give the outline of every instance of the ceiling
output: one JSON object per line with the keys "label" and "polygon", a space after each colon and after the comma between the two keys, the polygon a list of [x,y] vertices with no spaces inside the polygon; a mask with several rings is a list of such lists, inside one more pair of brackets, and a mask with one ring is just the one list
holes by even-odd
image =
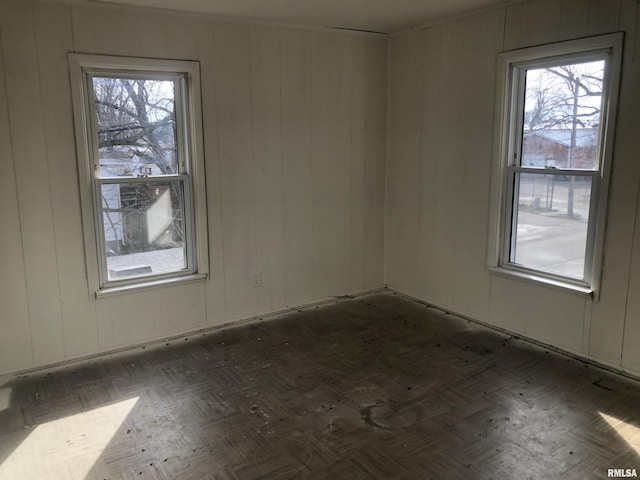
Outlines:
{"label": "ceiling", "polygon": [[114,3],[202,13],[247,20],[322,27],[333,27],[389,33],[401,31],[446,17],[485,7],[507,3],[509,0],[88,0],[104,3]]}

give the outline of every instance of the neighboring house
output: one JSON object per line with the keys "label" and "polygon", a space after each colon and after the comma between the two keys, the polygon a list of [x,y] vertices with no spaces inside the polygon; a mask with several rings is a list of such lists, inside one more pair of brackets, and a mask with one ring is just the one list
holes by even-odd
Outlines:
{"label": "neighboring house", "polygon": [[576,168],[593,168],[596,154],[598,128],[576,128],[575,149],[570,157],[572,129],[560,129],[538,130],[524,133],[522,153],[522,165],[537,167]]}
{"label": "neighboring house", "polygon": [[[157,235],[150,236],[150,231],[166,229],[170,221],[166,221],[159,227],[156,220],[150,229],[145,214],[150,205],[157,203],[157,198],[163,198],[164,202],[157,205],[165,205],[163,218],[172,218],[171,205],[168,195],[162,195],[167,187],[161,187],[162,191],[142,192],[137,184],[110,184],[102,186],[102,201],[106,247],[111,254],[127,253],[131,251],[144,251],[150,244],[158,242]],[[114,150],[101,151],[100,164],[102,177],[110,177],[161,174],[160,168],[154,164],[145,163],[136,155],[131,155],[128,151]]]}

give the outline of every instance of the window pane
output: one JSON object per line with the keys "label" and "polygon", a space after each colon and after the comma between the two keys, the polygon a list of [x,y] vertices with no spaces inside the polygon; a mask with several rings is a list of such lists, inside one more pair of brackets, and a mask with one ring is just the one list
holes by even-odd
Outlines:
{"label": "window pane", "polygon": [[568,176],[523,173],[515,175],[515,189],[517,202],[514,202],[514,228],[510,256],[510,262],[530,268],[577,279],[583,279],[585,262],[589,210],[593,179],[589,176]]}
{"label": "window pane", "polygon": [[591,169],[597,169],[596,159],[599,127],[601,120],[602,96],[605,62],[602,60],[585,63],[576,63],[538,69],[530,69],[526,71],[526,82],[521,165],[529,167],[545,167]]}
{"label": "window pane", "polygon": [[93,77],[93,86],[97,126],[100,173],[100,177],[178,174],[175,103],[175,86],[173,80],[135,79],[104,77]]}
{"label": "window pane", "polygon": [[137,183],[101,184],[104,230],[108,275],[108,280],[114,280],[179,271],[187,268],[184,244],[184,194],[182,181],[151,181]]}

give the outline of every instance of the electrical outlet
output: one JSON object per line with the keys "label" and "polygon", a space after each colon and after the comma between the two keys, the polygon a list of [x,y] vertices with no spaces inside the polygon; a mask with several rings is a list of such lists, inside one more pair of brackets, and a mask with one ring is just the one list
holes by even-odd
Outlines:
{"label": "electrical outlet", "polygon": [[253,272],[252,275],[252,285],[254,288],[259,287],[262,285],[262,281],[261,272]]}

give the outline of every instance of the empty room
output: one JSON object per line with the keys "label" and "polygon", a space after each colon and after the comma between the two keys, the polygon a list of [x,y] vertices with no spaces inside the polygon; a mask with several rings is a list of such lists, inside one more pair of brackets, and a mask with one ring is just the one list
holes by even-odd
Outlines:
{"label": "empty room", "polygon": [[0,480],[195,479],[574,479],[635,478],[640,472],[640,1],[625,0],[0,0]]}

